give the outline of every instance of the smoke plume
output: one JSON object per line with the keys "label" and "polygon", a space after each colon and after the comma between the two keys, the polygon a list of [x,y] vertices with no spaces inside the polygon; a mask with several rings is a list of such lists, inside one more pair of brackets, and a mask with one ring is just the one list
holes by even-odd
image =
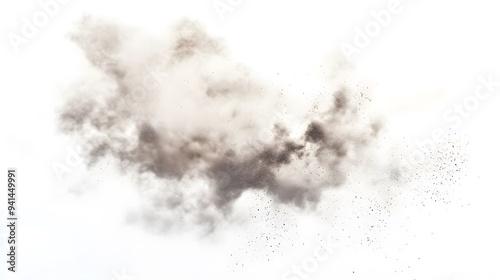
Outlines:
{"label": "smoke plume", "polygon": [[117,160],[123,170],[140,178],[149,178],[159,185],[157,197],[167,208],[193,214],[202,220],[211,213],[226,213],[245,191],[259,190],[272,197],[277,203],[293,205],[300,208],[314,207],[325,189],[343,185],[350,171],[355,170],[372,148],[381,126],[364,115],[355,92],[347,86],[332,87],[316,107],[293,113],[300,121],[293,125],[275,117],[284,107],[278,92],[252,70],[233,60],[223,41],[208,35],[205,29],[197,22],[185,20],[166,31],[163,38],[149,38],[140,32],[111,23],[88,17],[82,20],[70,37],[81,50],[89,64],[89,70],[82,70],[83,81],[73,87],[59,115],[60,127],[63,132],[76,137],[83,144],[88,165],[92,165],[107,157]]}

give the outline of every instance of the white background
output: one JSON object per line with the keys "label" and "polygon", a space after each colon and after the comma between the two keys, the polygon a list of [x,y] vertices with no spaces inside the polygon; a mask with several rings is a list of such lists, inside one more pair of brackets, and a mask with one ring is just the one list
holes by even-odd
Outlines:
{"label": "white background", "polygon": [[[272,222],[255,220],[225,226],[212,235],[204,237],[184,231],[158,234],[125,222],[126,212],[142,203],[128,181],[112,170],[95,173],[78,165],[61,185],[54,174],[51,163],[65,161],[68,140],[56,131],[55,110],[61,101],[61,93],[71,81],[83,59],[82,54],[66,37],[68,30],[85,13],[141,29],[156,36],[180,18],[188,17],[202,22],[211,34],[223,37],[235,59],[289,89],[291,98],[297,88],[314,88],[315,80],[305,76],[321,75],[321,65],[329,65],[342,42],[353,44],[357,26],[362,29],[373,19],[371,13],[387,9],[388,1],[242,1],[221,18],[210,1],[74,1],[61,6],[57,14],[16,52],[7,38],[10,32],[20,34],[23,17],[30,18],[41,9],[37,1],[2,1],[0,11],[1,29],[1,133],[0,158],[2,170],[12,167],[18,168],[19,262],[15,278],[2,261],[0,279],[118,279],[122,269],[133,279],[283,279],[285,273],[311,255],[318,244],[316,237],[335,236],[340,238],[338,253],[320,264],[308,279],[500,279],[499,265],[500,229],[498,222],[500,185],[497,175],[500,137],[498,131],[500,89],[484,102],[455,130],[465,147],[468,160],[462,179],[448,187],[453,188],[445,204],[428,203],[426,208],[403,202],[386,217],[387,226],[375,235],[377,245],[367,246],[358,244],[363,237],[357,226],[368,221],[364,202],[352,203],[350,194],[371,195],[366,189],[347,190],[334,202],[339,204],[310,214],[289,209],[294,230],[284,233],[273,232]],[[373,93],[373,104],[388,120],[388,140],[415,149],[414,140],[428,138],[436,127],[446,127],[441,114],[474,92],[481,76],[500,81],[498,28],[500,21],[495,1],[401,1],[402,12],[393,15],[390,23],[353,57],[354,72],[369,83]],[[279,236],[283,241],[276,253],[270,253],[265,236]],[[426,199],[401,187],[396,198],[402,201],[414,195],[419,199]],[[6,213],[6,189],[0,192],[2,213]],[[2,225],[2,259],[4,259],[6,229]],[[87,182],[83,192],[75,192],[73,186]],[[337,233],[342,231],[352,233],[350,239]],[[361,214],[360,222],[352,218]]]}

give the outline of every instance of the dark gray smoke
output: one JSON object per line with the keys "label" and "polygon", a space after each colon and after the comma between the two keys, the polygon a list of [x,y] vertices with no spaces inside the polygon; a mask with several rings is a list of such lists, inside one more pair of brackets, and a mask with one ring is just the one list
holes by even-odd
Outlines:
{"label": "dark gray smoke", "polygon": [[[147,38],[136,31],[90,18],[84,18],[71,36],[88,60],[90,69],[83,73],[84,80],[74,87],[60,114],[60,126],[63,132],[76,136],[86,148],[89,166],[106,157],[117,159],[125,172],[151,176],[167,185],[161,191],[172,195],[159,195],[169,208],[198,213],[201,217],[207,214],[207,209],[222,212],[230,210],[233,203],[247,190],[262,190],[279,202],[302,207],[314,206],[320,199],[323,189],[343,185],[349,172],[355,168],[367,154],[381,127],[363,114],[355,93],[347,87],[333,88],[320,105],[295,113],[300,122],[294,127],[276,118],[276,113],[282,110],[279,94],[245,67],[233,61],[220,39],[210,37],[197,22],[186,20],[179,23],[158,39]],[[191,187],[178,187],[167,182],[188,182],[202,179],[207,188],[200,188],[195,202],[185,191]]]}

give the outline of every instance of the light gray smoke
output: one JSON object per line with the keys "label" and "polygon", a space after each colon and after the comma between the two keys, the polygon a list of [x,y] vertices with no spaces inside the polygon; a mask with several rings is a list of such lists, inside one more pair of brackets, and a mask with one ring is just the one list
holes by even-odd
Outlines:
{"label": "light gray smoke", "polygon": [[[234,61],[220,39],[210,37],[198,22],[187,20],[180,22],[164,34],[164,38],[149,38],[139,32],[91,18],[84,18],[70,37],[83,52],[92,69],[83,73],[85,80],[74,87],[60,114],[60,127],[63,132],[77,137],[86,148],[87,162],[91,165],[106,157],[117,159],[125,171],[139,175],[147,175],[168,186],[161,191],[172,195],[161,195],[170,209],[179,208],[186,212],[196,212],[203,217],[208,209],[221,212],[230,211],[232,205],[246,190],[262,190],[278,202],[302,208],[315,205],[320,199],[323,190],[344,184],[346,177],[369,153],[381,127],[379,123],[362,116],[362,108],[351,89],[342,86],[331,90],[322,108],[305,108],[303,113],[296,113],[301,122],[295,127],[274,117],[282,109],[279,94],[250,70]],[[197,180],[204,182],[207,187],[199,189],[196,200],[183,193],[187,190],[184,183]],[[182,190],[170,183],[183,181]]]}

